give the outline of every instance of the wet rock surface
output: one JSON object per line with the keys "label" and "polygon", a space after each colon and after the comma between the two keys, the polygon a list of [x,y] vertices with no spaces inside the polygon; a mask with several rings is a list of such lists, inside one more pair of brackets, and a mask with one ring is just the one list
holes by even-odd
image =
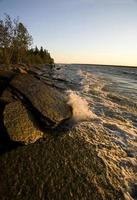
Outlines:
{"label": "wet rock surface", "polygon": [[7,104],[4,111],[4,124],[7,130],[9,136],[11,140],[24,143],[25,144],[33,143],[42,137],[43,137],[43,133],[37,128],[37,125],[31,113],[23,106],[21,102],[17,101]]}

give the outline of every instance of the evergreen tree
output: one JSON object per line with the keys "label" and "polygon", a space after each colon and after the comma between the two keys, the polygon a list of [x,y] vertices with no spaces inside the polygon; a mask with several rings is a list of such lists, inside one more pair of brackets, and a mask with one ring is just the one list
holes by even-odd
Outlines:
{"label": "evergreen tree", "polygon": [[27,29],[22,22],[19,21],[19,18],[12,20],[11,19],[9,15],[5,15],[5,16],[4,20],[0,20],[0,63],[5,64],[12,64],[25,63],[30,65],[37,64],[52,64],[55,62],[54,61],[51,57],[48,51],[41,46],[39,51],[37,45],[34,49],[30,49],[30,47],[32,43],[32,37],[29,33]]}
{"label": "evergreen tree", "polygon": [[35,55],[39,54],[39,50],[37,46],[36,46],[34,50],[34,55]]}

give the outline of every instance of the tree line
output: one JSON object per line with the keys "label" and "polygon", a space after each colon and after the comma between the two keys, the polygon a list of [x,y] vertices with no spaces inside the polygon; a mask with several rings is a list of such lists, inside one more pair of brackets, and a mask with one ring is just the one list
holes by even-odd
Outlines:
{"label": "tree line", "polygon": [[47,50],[42,47],[39,50],[37,46],[35,48],[31,48],[32,43],[33,39],[31,35],[29,33],[27,29],[21,21],[20,23],[19,18],[17,18],[12,20],[10,16],[6,14],[4,19],[0,19],[0,64],[26,64],[30,65],[39,64],[53,64],[54,62],[53,58],[51,58],[50,54]]}

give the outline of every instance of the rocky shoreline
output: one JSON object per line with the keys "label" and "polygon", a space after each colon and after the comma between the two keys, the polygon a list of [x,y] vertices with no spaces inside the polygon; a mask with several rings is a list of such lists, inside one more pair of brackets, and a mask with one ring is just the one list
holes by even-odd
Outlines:
{"label": "rocky shoreline", "polygon": [[[71,199],[84,200],[99,199],[97,200],[108,199],[125,199],[124,195],[119,186],[121,182],[114,176],[112,183],[110,177],[112,176],[108,172],[108,168],[104,162],[99,156],[96,147],[94,144],[94,136],[95,132],[93,123],[93,128],[91,128],[92,121],[81,123],[71,129],[65,130],[71,120],[73,113],[72,108],[68,105],[65,97],[60,90],[56,90],[56,84],[48,79],[44,81],[41,76],[41,70],[36,67],[31,69],[26,69],[26,67],[21,67],[21,68],[5,70],[0,70],[0,154],[0,199],[3,200],[47,200],[45,199],[54,200]],[[97,125],[99,122],[93,122]],[[48,66],[47,70],[51,70]]]}
{"label": "rocky shoreline", "polygon": [[65,97],[56,89],[44,83],[40,79],[40,75],[36,73],[36,69],[34,68],[30,70],[24,67],[16,69],[4,70],[0,70],[0,79],[1,83],[0,86],[0,90],[1,98],[0,96],[1,118],[0,123],[2,124],[1,129],[1,134],[5,133],[9,139],[13,142],[18,142],[22,144],[28,144],[36,142],[39,139],[43,137],[49,129],[53,130],[54,128],[59,126],[63,122],[71,118],[72,113],[70,107],[65,100]]}

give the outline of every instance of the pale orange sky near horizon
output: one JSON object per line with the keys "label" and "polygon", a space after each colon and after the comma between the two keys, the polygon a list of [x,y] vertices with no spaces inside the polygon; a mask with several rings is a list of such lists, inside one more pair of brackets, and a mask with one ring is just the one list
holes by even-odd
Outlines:
{"label": "pale orange sky near horizon", "polygon": [[54,52],[53,50],[52,54],[54,58],[56,63],[75,63],[92,64],[104,64],[109,65],[109,64],[113,65],[117,65],[132,66],[136,66],[137,68],[137,62],[136,55],[122,55],[124,56],[118,55],[120,56],[112,55],[108,55],[110,54],[105,55],[101,54],[101,55],[96,54],[98,55],[93,54],[90,56],[89,54],[89,58],[87,55],[79,58],[80,55],[67,54],[67,56],[62,54],[63,53],[59,54],[55,53]]}
{"label": "pale orange sky near horizon", "polygon": [[15,0],[10,1],[6,0],[0,0],[0,17],[2,17],[4,13],[7,13],[13,17],[19,16],[21,21],[26,25],[34,40],[33,46],[37,45],[38,47],[42,46],[49,50],[56,63],[87,63],[121,65],[137,66],[137,0],[65,0],[28,0],[21,1]]}

